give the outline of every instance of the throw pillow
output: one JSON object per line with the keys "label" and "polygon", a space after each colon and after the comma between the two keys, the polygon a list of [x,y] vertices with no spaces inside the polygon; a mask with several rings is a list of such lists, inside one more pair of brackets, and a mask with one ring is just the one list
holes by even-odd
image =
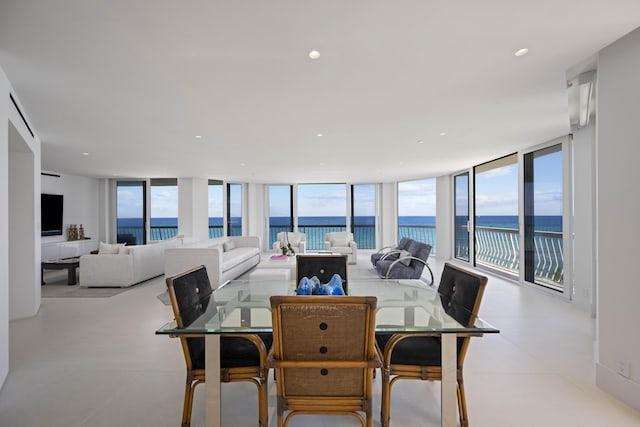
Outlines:
{"label": "throw pillow", "polygon": [[349,240],[345,239],[333,239],[335,240],[331,240],[331,246],[334,247],[348,247],[349,245]]}
{"label": "throw pillow", "polygon": [[124,247],[125,243],[111,244],[100,242],[99,245],[99,249],[98,254],[118,254],[120,247]]}
{"label": "throw pillow", "polygon": [[129,255],[130,252],[128,247],[126,247],[126,243],[121,246],[120,246],[118,251],[118,255]]}
{"label": "throw pillow", "polygon": [[223,243],[223,248],[224,252],[227,252],[233,250],[235,247],[235,243],[232,241],[227,241]]}
{"label": "throw pillow", "polygon": [[409,251],[403,250],[401,250],[400,255],[400,262],[408,267],[412,259],[408,258],[404,259],[403,258],[407,257],[411,257],[412,255]]}

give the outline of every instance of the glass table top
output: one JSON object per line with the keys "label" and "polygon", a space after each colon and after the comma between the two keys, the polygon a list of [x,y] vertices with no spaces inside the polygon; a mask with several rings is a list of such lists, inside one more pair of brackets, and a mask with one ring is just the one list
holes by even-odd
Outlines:
{"label": "glass table top", "polygon": [[[374,278],[370,279],[350,279],[348,283],[349,296],[377,296],[376,332],[404,333],[417,333],[421,332],[466,334],[479,335],[486,333],[496,333],[500,331],[478,317],[470,321],[470,313],[457,307],[452,307],[448,301],[442,301],[436,289],[419,280],[385,280]],[[216,289],[203,304],[204,313],[187,327],[179,329],[175,320],[164,325],[155,333],[169,335],[271,332],[270,295],[295,295],[296,282],[292,281],[258,279],[245,281],[231,281]],[[448,312],[455,313],[458,320],[450,316]]]}

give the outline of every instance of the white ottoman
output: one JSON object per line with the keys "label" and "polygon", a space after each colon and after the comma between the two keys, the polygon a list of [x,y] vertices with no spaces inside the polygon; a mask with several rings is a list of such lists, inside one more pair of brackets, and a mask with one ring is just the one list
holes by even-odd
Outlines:
{"label": "white ottoman", "polygon": [[249,274],[249,280],[280,280],[287,281],[291,280],[291,269],[287,268],[283,269],[269,268],[258,268]]}

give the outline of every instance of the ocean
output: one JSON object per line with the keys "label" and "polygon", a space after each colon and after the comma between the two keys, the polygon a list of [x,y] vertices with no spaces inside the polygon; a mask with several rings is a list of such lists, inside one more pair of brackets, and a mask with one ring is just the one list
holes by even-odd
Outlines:
{"label": "ocean", "polygon": [[[475,224],[480,227],[488,227],[518,229],[518,216],[478,216]],[[313,216],[309,217],[298,217],[298,226],[346,226],[346,218],[342,216],[338,217],[334,216],[326,217]],[[539,231],[549,231],[562,232],[562,216],[536,216],[534,222],[534,230]],[[400,226],[436,226],[435,216],[400,216],[398,222]],[[151,218],[151,227],[177,227],[177,218]],[[142,218],[119,218],[117,223],[118,227],[142,227]],[[375,224],[375,216],[356,216],[354,220],[356,225],[366,226]],[[270,217],[270,225],[275,227],[289,225],[290,217]],[[224,218],[217,217],[209,217],[209,225],[213,227],[222,227]],[[466,224],[467,217],[456,217],[456,224]],[[241,224],[240,217],[234,217],[231,224]]]}

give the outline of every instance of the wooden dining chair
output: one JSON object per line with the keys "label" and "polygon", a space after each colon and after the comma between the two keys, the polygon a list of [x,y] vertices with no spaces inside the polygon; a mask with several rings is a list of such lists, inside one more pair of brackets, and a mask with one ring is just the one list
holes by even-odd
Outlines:
{"label": "wooden dining chair", "polygon": [[351,415],[357,417],[363,426],[372,427],[372,382],[374,369],[381,366],[375,347],[375,321],[376,297],[336,296],[271,296],[273,327],[273,346],[268,359],[269,366],[275,368],[277,389],[277,427],[286,426],[294,415],[305,414]]}
{"label": "wooden dining chair", "polygon": [[[439,336],[424,333],[408,334],[398,333],[394,334],[376,333],[376,339],[383,363],[382,372],[382,389],[381,420],[382,426],[387,427],[390,421],[390,404],[391,386],[397,381],[403,379],[412,379],[438,381],[442,381],[441,356],[441,341]],[[449,263],[445,263],[438,291],[444,311],[462,325],[472,326],[476,319],[487,281],[487,277],[453,265]],[[463,378],[463,364],[470,340],[470,336],[457,338],[457,387],[458,409],[461,426],[469,426]]]}
{"label": "wooden dining chair", "polygon": [[[266,363],[267,352],[271,345],[271,334],[222,334],[221,339],[220,359],[221,371],[221,382],[250,381],[258,387],[259,425],[263,427],[268,426],[268,401],[267,378],[268,370]],[[205,266],[200,266],[166,279],[169,296],[178,328],[184,328],[190,325],[206,311],[212,312],[210,304],[215,304],[212,298],[212,290]],[[182,422],[183,427],[190,426],[194,392],[197,385],[205,382],[205,349],[204,334],[179,335],[184,355],[187,370]]]}

